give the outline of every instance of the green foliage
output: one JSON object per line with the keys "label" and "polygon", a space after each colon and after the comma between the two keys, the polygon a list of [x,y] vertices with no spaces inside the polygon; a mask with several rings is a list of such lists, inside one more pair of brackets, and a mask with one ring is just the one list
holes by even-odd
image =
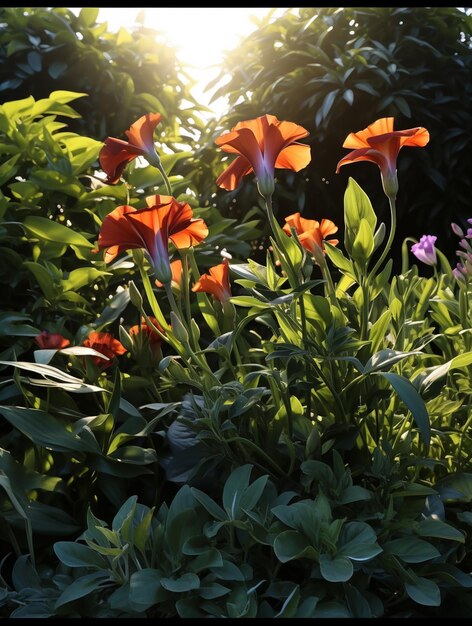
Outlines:
{"label": "green foliage", "polygon": [[[96,161],[101,142],[67,130],[57,118],[77,115],[70,104],[83,94],[59,90],[38,101],[31,97],[0,106],[0,135],[2,287],[0,378],[0,614],[4,617],[196,618],[461,617],[471,609],[470,590],[472,471],[471,413],[472,321],[470,280],[458,280],[444,255],[429,279],[403,255],[401,273],[394,273],[389,255],[395,232],[395,204],[387,230],[362,186],[350,179],[344,197],[344,242],[308,250],[294,231],[290,237],[274,221],[269,201],[265,207],[273,238],[262,262],[240,258],[254,229],[252,215],[229,233],[216,208],[199,207],[188,179],[171,171],[180,159],[162,155],[165,176],[134,161],[123,172],[124,182],[105,186]],[[108,263],[95,250],[103,222],[115,207],[125,204],[141,211],[147,195],[167,193],[167,186],[209,224],[209,236],[200,244],[180,250],[168,242],[169,260],[182,260],[182,280],[158,287],[150,261],[159,232],[131,251],[126,229],[118,256]],[[216,279],[223,246],[233,253],[223,295],[191,291],[195,284]],[[83,344],[90,331],[106,332],[123,343],[117,354],[107,352],[105,343]],[[44,328],[70,342],[41,346],[35,340]]]}
{"label": "green foliage", "polygon": [[[85,7],[76,13],[63,7],[3,7],[0,11],[0,67],[0,92],[2,101],[15,100],[34,94],[36,99],[45,98],[56,89],[81,92],[88,95],[77,105],[78,117],[70,127],[74,131],[99,140],[107,136],[120,136],[146,110],[162,113],[167,146],[199,133],[205,125],[199,113],[202,109],[190,94],[191,81],[172,48],[162,41],[156,31],[144,27],[138,22],[129,29],[121,28],[117,33],[109,32],[107,23],[100,20],[100,8]],[[191,104],[190,108],[184,106],[184,101]]]}

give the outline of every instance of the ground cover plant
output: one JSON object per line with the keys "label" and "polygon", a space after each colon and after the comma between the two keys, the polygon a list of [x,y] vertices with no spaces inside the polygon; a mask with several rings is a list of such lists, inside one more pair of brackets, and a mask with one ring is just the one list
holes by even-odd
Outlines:
{"label": "ground cover plant", "polygon": [[[373,617],[467,616],[471,609],[472,442],[471,437],[472,219],[450,222],[458,249],[453,263],[441,251],[441,233],[427,232],[420,238],[397,239],[398,160],[428,150],[430,135],[426,127],[401,128],[389,116],[349,133],[339,151],[337,170],[351,170],[344,195],[342,223],[335,223],[327,213],[308,220],[299,210],[280,221],[271,202],[282,170],[299,177],[310,163],[315,166],[304,126],[268,113],[240,121],[214,138],[221,162],[214,186],[231,193],[245,180],[255,186],[271,233],[264,264],[246,256],[254,220],[223,219],[214,207],[200,207],[190,181],[171,173],[178,157],[156,148],[155,135],[163,121],[161,113],[147,110],[119,135],[98,140],[69,131],[66,120],[77,115],[72,103],[84,94],[59,90],[42,99],[24,98],[0,106],[0,185],[2,288],[0,431],[1,614],[5,617]],[[354,176],[359,167],[380,178],[390,219],[384,223]],[[391,253],[396,246],[401,248],[402,271],[393,273]]]}

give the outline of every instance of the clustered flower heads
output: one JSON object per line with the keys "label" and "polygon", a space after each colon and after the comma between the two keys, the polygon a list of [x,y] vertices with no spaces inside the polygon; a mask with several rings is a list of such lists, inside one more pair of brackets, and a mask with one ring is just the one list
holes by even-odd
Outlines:
{"label": "clustered flower heads", "polygon": [[[472,228],[467,229],[466,233],[456,224],[452,222],[451,226],[454,233],[461,238],[459,245],[461,249],[456,251],[457,256],[461,259],[453,270],[453,274],[458,283],[466,286],[472,277],[472,248],[471,244],[472,236]],[[472,218],[469,218],[466,222],[472,226]]]}

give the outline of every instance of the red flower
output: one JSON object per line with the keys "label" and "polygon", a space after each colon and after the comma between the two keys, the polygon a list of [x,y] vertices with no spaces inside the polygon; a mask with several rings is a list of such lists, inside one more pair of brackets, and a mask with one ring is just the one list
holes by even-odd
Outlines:
{"label": "red flower", "polygon": [[396,164],[399,151],[404,146],[423,147],[429,142],[429,133],[424,127],[417,127],[401,131],[393,131],[394,117],[387,117],[378,120],[363,130],[356,133],[350,133],[343,144],[343,148],[352,148],[353,150],[340,160],[335,173],[339,173],[340,167],[346,164],[363,161],[369,161],[377,164],[381,171],[382,180],[386,196],[396,196],[398,185],[396,173]]}
{"label": "red flower", "polygon": [[38,346],[42,349],[54,349],[58,350],[66,347],[70,345],[70,341],[58,333],[50,333],[46,330],[42,330],[41,333],[34,338]]}
{"label": "red flower", "polygon": [[295,141],[301,138],[305,137],[309,134],[306,129],[294,123],[286,121],[279,121],[274,115],[264,115],[255,119],[238,123],[229,133],[223,134],[214,141],[226,152],[239,155],[223,173],[218,178],[215,184],[227,190],[234,190],[244,176],[254,171],[257,178],[259,192],[264,196],[272,195],[274,188],[274,168],[282,168],[298,171],[308,165],[311,159],[309,146]]}
{"label": "red flower", "polygon": [[[138,324],[133,326],[129,329],[129,334],[136,337],[140,336],[145,338],[148,342],[152,353],[156,354],[160,347],[163,341],[160,335],[152,328],[147,324],[146,320],[143,316],[141,319],[141,325]],[[153,325],[163,333],[164,331],[155,317],[149,316],[149,318]]]}
{"label": "red flower", "polygon": [[97,356],[92,356],[90,357],[99,368],[103,370],[111,366],[113,363],[115,356],[124,354],[127,350],[121,343],[121,342],[114,338],[112,334],[105,332],[92,331],[87,338],[83,341],[83,345],[93,349],[109,358],[107,360]]}
{"label": "red flower", "polygon": [[[323,240],[328,238],[328,236],[337,232],[339,228],[330,220],[322,218],[321,223],[316,220],[308,219],[301,217],[300,211],[285,218],[286,222],[282,229],[289,235],[291,235],[291,227],[294,228],[303,247],[315,256],[318,247],[324,252]],[[337,245],[338,240],[328,240],[330,244]]]}
{"label": "red flower", "polygon": [[192,288],[192,291],[197,292],[204,292],[212,294],[216,298],[223,303],[232,297],[229,279],[229,264],[227,259],[224,259],[222,263],[209,269],[209,274],[202,274],[199,279]]}
{"label": "red flower", "polygon": [[98,247],[105,250],[105,262],[111,262],[120,252],[130,249],[143,248],[147,254],[158,279],[164,283],[172,281],[168,247],[169,238],[177,248],[190,247],[203,241],[208,234],[208,229],[203,219],[193,219],[193,212],[188,203],[180,203],[170,196],[153,195],[145,198],[149,208],[139,210],[127,205],[118,207],[104,218],[98,240]]}
{"label": "red flower", "polygon": [[104,145],[101,150],[99,156],[100,165],[107,175],[106,184],[114,184],[118,182],[124,169],[129,162],[139,156],[146,156],[151,163],[159,158],[155,149],[154,140],[154,129],[161,120],[161,115],[158,113],[149,113],[136,120],[125,133],[129,140],[128,142],[123,140],[112,137],[107,138]]}

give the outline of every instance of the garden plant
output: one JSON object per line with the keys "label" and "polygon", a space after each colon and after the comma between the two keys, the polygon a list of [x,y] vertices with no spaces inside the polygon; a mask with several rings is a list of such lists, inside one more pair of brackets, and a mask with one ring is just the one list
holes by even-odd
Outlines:
{"label": "garden plant", "polygon": [[[0,352],[0,615],[13,618],[54,617],[302,618],[465,617],[472,609],[472,434],[472,219],[451,219],[449,227],[458,244],[453,261],[440,250],[443,233],[426,230],[420,237],[397,238],[398,192],[409,172],[397,175],[397,162],[428,150],[430,135],[426,127],[399,128],[392,117],[378,117],[363,129],[354,127],[338,150],[337,172],[350,170],[339,224],[326,212],[313,219],[304,216],[304,206],[281,220],[272,202],[283,172],[299,176],[323,157],[310,149],[306,127],[268,112],[239,121],[214,138],[214,151],[220,161],[213,185],[223,193],[232,193],[244,182],[254,186],[271,234],[260,263],[247,254],[257,225],[250,215],[238,220],[222,217],[213,206],[200,206],[192,181],[172,170],[185,157],[155,138],[164,115],[145,109],[126,130],[99,140],[70,131],[65,120],[79,116],[72,103],[87,94],[58,89],[45,98],[27,97],[0,105],[0,253],[2,292]],[[355,179],[358,169],[380,178],[384,196],[376,207]],[[401,269],[393,271],[392,253],[400,250]]]}

